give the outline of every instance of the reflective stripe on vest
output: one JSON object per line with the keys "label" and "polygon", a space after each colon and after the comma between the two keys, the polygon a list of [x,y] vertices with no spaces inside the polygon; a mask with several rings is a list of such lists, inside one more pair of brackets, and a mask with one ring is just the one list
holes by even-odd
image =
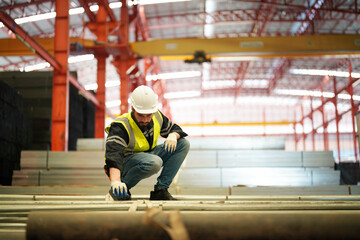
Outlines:
{"label": "reflective stripe on vest", "polygon": [[[128,134],[129,138],[129,145],[125,148],[125,152],[133,152],[146,151],[151,149],[148,142],[138,126],[134,120],[131,116],[131,111],[130,113],[126,113],[115,119],[113,122],[121,123],[125,128]],[[160,136],[161,126],[162,128],[163,120],[161,115],[158,111],[153,114],[152,120],[154,124],[153,129],[153,144],[151,147],[152,150],[156,146],[158,137]],[[110,128],[111,124],[104,130],[108,133]]]}

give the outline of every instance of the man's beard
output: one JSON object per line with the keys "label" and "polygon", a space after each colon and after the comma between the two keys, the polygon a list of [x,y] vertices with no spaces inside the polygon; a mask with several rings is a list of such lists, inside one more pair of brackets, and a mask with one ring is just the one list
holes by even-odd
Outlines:
{"label": "man's beard", "polygon": [[139,122],[140,127],[143,129],[145,129],[149,126],[150,122]]}

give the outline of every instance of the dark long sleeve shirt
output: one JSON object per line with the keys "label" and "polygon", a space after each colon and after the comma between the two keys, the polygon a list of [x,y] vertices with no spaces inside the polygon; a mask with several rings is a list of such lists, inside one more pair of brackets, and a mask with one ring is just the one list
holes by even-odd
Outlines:
{"label": "dark long sleeve shirt", "polygon": [[[121,171],[123,166],[124,158],[124,149],[128,146],[129,142],[129,136],[123,124],[114,122],[111,125],[106,141],[105,164],[107,169],[112,168],[116,168]],[[160,112],[163,118],[163,122],[160,133],[160,136],[167,138],[170,133],[175,132],[179,134],[181,138],[188,135],[182,130],[180,126],[172,122],[164,115]],[[134,117],[134,112],[131,112],[131,116],[139,127],[144,135],[148,142],[150,147],[152,146],[153,142],[153,136],[154,124],[152,120],[146,127],[141,127]]]}

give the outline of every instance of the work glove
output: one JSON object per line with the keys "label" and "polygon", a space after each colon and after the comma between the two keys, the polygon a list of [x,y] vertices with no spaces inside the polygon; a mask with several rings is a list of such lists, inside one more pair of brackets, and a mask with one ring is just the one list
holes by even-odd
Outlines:
{"label": "work glove", "polygon": [[109,193],[114,200],[130,200],[130,196],[128,193],[127,187],[126,184],[120,181],[115,181],[111,182],[111,187],[109,191]]}
{"label": "work glove", "polygon": [[171,152],[175,151],[177,143],[177,134],[175,133],[170,133],[165,141],[164,146],[166,154],[167,153],[173,153]]}

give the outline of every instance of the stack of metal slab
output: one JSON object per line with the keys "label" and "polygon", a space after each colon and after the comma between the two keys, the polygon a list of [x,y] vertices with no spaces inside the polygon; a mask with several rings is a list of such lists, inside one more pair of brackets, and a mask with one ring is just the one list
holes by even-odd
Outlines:
{"label": "stack of metal slab", "polygon": [[[240,185],[257,186],[298,186],[339,185],[340,177],[340,172],[334,170],[334,160],[331,151],[313,152],[288,152],[283,150],[239,149],[230,144],[228,148],[226,142],[231,139],[218,138],[212,138],[213,144],[206,139],[209,143],[203,145],[201,149],[196,147],[201,139],[190,139],[192,145],[188,155],[174,182],[175,185],[183,187],[224,187]],[[109,184],[108,180],[103,171],[104,157],[104,151],[99,149],[63,152],[39,151],[23,151],[21,157],[21,171],[14,171],[13,185],[95,185],[104,186]],[[156,181],[158,174],[140,182],[140,186],[153,186]],[[93,139],[79,142],[87,142],[88,146],[103,146],[103,140]],[[245,141],[241,138],[235,138],[234,143],[238,144]],[[214,143],[219,143],[217,150]],[[209,146],[206,150],[204,146]]]}
{"label": "stack of metal slab", "polygon": [[334,170],[334,159],[331,151],[313,152],[288,152],[281,150],[246,150],[222,149],[220,150],[191,150],[188,155],[179,177],[178,185],[182,186],[205,187],[209,185],[216,187],[222,187],[238,185],[263,186],[294,186],[339,185],[340,177],[340,172]]}
{"label": "stack of metal slab", "polygon": [[[262,136],[256,137],[205,137],[190,137],[186,138],[190,141],[191,148],[196,150],[203,149],[201,150],[222,149],[242,149],[251,150],[260,149],[264,150],[266,149],[281,150],[285,150],[285,137],[269,136],[266,137]],[[105,140],[101,139],[79,138],[77,141],[77,151],[105,151]],[[161,144],[165,139],[159,139],[157,144]]]}

